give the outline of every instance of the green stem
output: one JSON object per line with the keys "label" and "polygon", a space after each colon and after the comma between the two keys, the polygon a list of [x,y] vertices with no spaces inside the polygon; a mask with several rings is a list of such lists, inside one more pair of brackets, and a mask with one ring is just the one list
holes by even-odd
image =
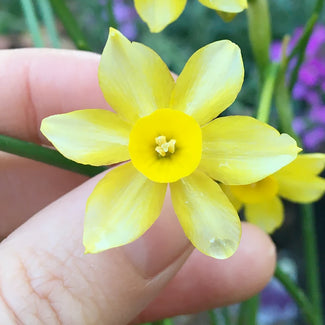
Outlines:
{"label": "green stem", "polygon": [[74,16],[71,12],[69,8],[67,6],[64,0],[50,0],[50,1],[55,12],[61,21],[67,32],[71,38],[77,48],[81,50],[85,50],[90,51],[91,49],[82,32]]}
{"label": "green stem", "polygon": [[280,281],[290,295],[296,303],[299,308],[305,317],[307,321],[311,324],[317,324],[315,321],[314,309],[313,306],[308,299],[302,289],[298,287],[284,271],[278,266],[277,265],[274,276]]}
{"label": "green stem", "polygon": [[217,316],[215,310],[212,309],[208,311],[208,313],[210,321],[210,325],[218,325],[218,321]]}
{"label": "green stem", "polygon": [[107,9],[109,21],[110,28],[111,27],[118,29],[118,23],[115,17],[114,10],[114,1],[112,0],[108,0],[107,7]]}
{"label": "green stem", "polygon": [[92,177],[107,169],[105,167],[98,167],[87,165],[79,164],[64,157],[58,151],[45,147],[32,143],[20,140],[10,137],[4,135],[0,135],[0,151],[11,153],[19,156],[31,159],[49,164],[57,167],[75,172],[84,175]]}
{"label": "green stem", "polygon": [[38,22],[34,8],[33,4],[31,0],[21,0],[21,5],[23,10],[27,25],[29,30],[35,47],[42,47],[44,46],[40,31],[39,29]]}
{"label": "green stem", "polygon": [[[313,14],[307,23],[303,34],[298,44],[297,50],[293,50],[292,55],[296,52],[298,53],[298,56],[297,61],[291,73],[289,81],[289,89],[291,93],[298,78],[299,71],[301,66],[305,59],[305,53],[307,45],[315,25],[318,19],[319,14]],[[293,57],[290,54],[289,60]]]}
{"label": "green stem", "polygon": [[[308,293],[312,303],[314,321],[311,324],[318,325],[323,324],[322,306],[321,287],[319,273],[317,247],[315,227],[315,218],[311,206],[307,205],[302,205],[303,216],[302,219],[302,226],[304,239],[303,241],[306,265],[306,270]],[[293,114],[289,92],[285,82],[285,72],[286,64],[283,64],[279,76],[275,94],[276,106],[278,110],[282,131],[286,132],[295,138],[300,145],[301,141],[292,128]]]}
{"label": "green stem", "polygon": [[306,277],[307,291],[314,308],[315,312],[315,324],[319,325],[323,324],[322,299],[320,287],[321,282],[319,274],[320,272],[318,258],[317,241],[315,228],[315,217],[314,213],[313,206],[309,204],[301,205],[302,221],[302,230],[304,238],[304,251],[306,262]]}
{"label": "green stem", "polygon": [[167,318],[167,319],[157,321],[150,323],[153,325],[173,325],[173,321],[172,323],[171,319]]}
{"label": "green stem", "polygon": [[240,308],[238,321],[238,325],[247,325],[247,324],[251,325],[255,325],[257,320],[257,314],[259,306],[259,295],[256,295],[248,300],[241,303]]}
{"label": "green stem", "polygon": [[293,129],[292,125],[293,117],[293,108],[292,108],[290,95],[285,81],[285,69],[280,69],[276,83],[275,94],[275,103],[279,118],[280,123],[280,127],[283,132],[285,132],[294,138],[300,146],[300,140],[297,135]]}
{"label": "green stem", "polygon": [[55,21],[51,5],[50,6],[49,0],[38,0],[38,5],[40,9],[41,14],[48,33],[52,46],[56,48],[60,48],[60,42],[55,23]]}
{"label": "green stem", "polygon": [[231,325],[231,321],[229,309],[228,307],[223,307],[221,311],[222,311],[222,313],[224,320],[224,324],[227,325]]}
{"label": "green stem", "polygon": [[303,62],[304,62],[306,49],[316,23],[320,16],[321,11],[323,7],[324,0],[317,0],[313,12],[311,16],[307,22],[303,31],[302,35],[296,45],[293,49],[288,59],[288,63],[292,59],[297,55],[298,57],[295,66],[292,71],[290,78],[289,85],[289,89],[291,93],[297,80],[300,68]]}
{"label": "green stem", "polygon": [[270,61],[269,52],[271,40],[271,26],[270,15],[269,11],[268,0],[250,0],[247,11],[248,25],[250,41],[255,59],[258,67],[261,81],[264,80]]}
{"label": "green stem", "polygon": [[274,89],[275,88],[275,84],[277,77],[277,75],[279,68],[278,64],[271,64],[266,75],[265,80],[262,86],[262,89],[260,97],[259,104],[257,112],[257,119],[265,123],[267,123],[269,119]]}

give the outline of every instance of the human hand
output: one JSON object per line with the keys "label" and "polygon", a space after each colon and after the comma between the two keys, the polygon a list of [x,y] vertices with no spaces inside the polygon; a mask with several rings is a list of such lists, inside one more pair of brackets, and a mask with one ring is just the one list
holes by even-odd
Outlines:
{"label": "human hand", "polygon": [[[82,176],[33,161],[0,152],[0,169],[1,173],[0,194],[1,213],[0,220],[0,238],[12,234],[0,244],[0,324],[108,324],[120,324],[138,323],[166,317],[177,314],[191,313],[244,300],[261,290],[272,275],[275,263],[275,248],[268,236],[252,225],[244,224],[241,244],[235,255],[227,260],[216,260],[195,251],[184,235],[173,211],[170,199],[166,200],[161,216],[151,229],[142,237],[131,244],[94,255],[85,255],[82,243],[83,221],[86,201],[102,174],[88,180]],[[7,50],[0,52],[0,133],[39,143],[48,144],[39,131],[40,122],[46,116],[75,109],[98,108],[109,108],[98,86],[97,75],[99,55],[75,51],[30,49],[26,50]],[[24,225],[12,231],[28,219]]]}

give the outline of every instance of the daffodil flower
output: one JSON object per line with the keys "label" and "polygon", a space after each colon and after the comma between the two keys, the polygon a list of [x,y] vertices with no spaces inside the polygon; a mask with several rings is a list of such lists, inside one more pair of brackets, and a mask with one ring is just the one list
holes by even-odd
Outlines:
{"label": "daffodil flower", "polygon": [[265,178],[253,184],[236,186],[221,186],[238,211],[244,206],[245,217],[248,221],[257,225],[270,234],[276,229],[281,226],[284,220],[284,211],[282,202],[280,197],[296,203],[311,203],[318,200],[325,193],[325,179],[318,176],[325,167],[325,154],[316,153],[312,154],[300,154],[295,160],[272,175]]}
{"label": "daffodil flower", "polygon": [[[142,20],[147,23],[151,32],[156,33],[160,32],[168,25],[176,20],[181,14],[186,6],[187,0],[134,0],[136,9]],[[209,8],[216,10],[224,20],[229,21],[238,13],[247,8],[247,0],[198,0],[201,4]]]}
{"label": "daffodil flower", "polygon": [[119,162],[126,162],[107,173],[94,189],[87,202],[84,230],[84,243],[87,252],[95,253],[132,242],[143,234],[158,219],[169,182],[173,206],[186,235],[201,252],[217,258],[226,258],[232,255],[238,247],[241,234],[240,220],[236,211],[215,180],[228,184],[245,184],[255,182],[273,173],[296,158],[298,149],[294,140],[286,134],[281,135],[273,128],[251,117],[239,116],[215,118],[234,101],[242,85],[244,72],[240,49],[230,41],[218,41],[201,48],[190,58],[176,82],[160,57],[148,47],[136,42],[131,43],[118,31],[111,29],[99,66],[99,83],[105,97],[116,113],[107,110],[95,109],[82,110],[48,117],[42,121],[41,131],[63,155],[80,163],[95,165],[107,165]]}

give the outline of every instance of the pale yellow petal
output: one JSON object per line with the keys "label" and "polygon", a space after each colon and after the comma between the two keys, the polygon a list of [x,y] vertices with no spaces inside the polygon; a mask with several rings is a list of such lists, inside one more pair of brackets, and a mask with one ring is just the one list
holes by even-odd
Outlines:
{"label": "pale yellow petal", "polygon": [[316,153],[314,154],[304,154],[298,155],[297,159],[274,174],[274,177],[277,181],[279,185],[279,195],[288,200],[300,203],[310,203],[318,200],[325,192],[325,179],[317,176],[324,168],[325,164],[325,154]]}
{"label": "pale yellow petal", "polygon": [[230,202],[217,183],[200,171],[197,171],[187,177],[182,179],[177,182],[170,184],[172,201],[176,213],[186,235],[195,247],[203,253],[210,256],[220,259],[227,258],[234,254],[239,244],[241,235],[241,226],[239,218],[235,209]]}
{"label": "pale yellow petal", "polygon": [[221,188],[226,195],[237,211],[240,211],[241,207],[242,209],[243,203],[236,197],[231,189],[233,187],[221,183],[219,184]]}
{"label": "pale yellow petal", "polygon": [[275,176],[279,177],[289,175],[301,175],[305,174],[312,175],[318,175],[324,170],[325,166],[325,154],[319,153],[311,153],[307,154],[299,154],[295,160],[289,164],[278,171]]}
{"label": "pale yellow petal", "polygon": [[110,29],[109,38],[103,52],[100,63],[98,73],[99,83],[105,98],[112,108],[122,116],[127,121],[134,122],[141,117],[148,115],[158,108],[164,108],[168,107],[171,92],[174,86],[174,81],[166,65],[154,51],[142,44],[134,42],[132,43],[119,32],[111,27]]}
{"label": "pale yellow petal", "polygon": [[98,109],[88,109],[84,110],[75,111],[63,114],[53,115],[43,119],[41,126],[41,131],[65,157],[83,164],[88,164],[98,166],[103,165],[107,165],[130,159],[128,150],[129,136],[132,127],[127,123],[119,118],[116,114],[106,110]]}
{"label": "pale yellow petal", "polygon": [[127,163],[112,170],[99,182],[90,196],[87,203],[84,230],[84,236],[83,241],[87,253],[96,253],[111,248],[120,246],[131,242],[138,238],[147,230],[159,216],[164,200],[167,185],[155,183],[149,180],[136,170],[131,163]]}
{"label": "pale yellow petal", "polygon": [[247,0],[199,0],[203,5],[216,10],[232,13],[238,13],[242,11],[247,8]]}
{"label": "pale yellow petal", "polygon": [[305,178],[302,174],[302,177],[284,177],[278,178],[279,188],[279,195],[284,198],[290,201],[300,203],[310,203],[318,200],[324,195],[325,191],[325,179],[317,176],[310,176],[306,175]]}
{"label": "pale yellow petal", "polygon": [[170,107],[180,110],[194,117],[201,126],[210,121],[232,104],[241,88],[244,75],[244,71],[241,53],[239,47],[230,41],[225,40],[215,42],[208,45],[195,52],[186,64],[177,81],[174,90],[172,94]]}
{"label": "pale yellow petal", "polygon": [[261,202],[253,204],[245,204],[245,216],[247,221],[256,225],[268,233],[272,233],[281,226],[284,220],[284,210],[283,205],[280,199],[275,195],[273,198],[266,201]]}
{"label": "pale yellow petal", "polygon": [[149,28],[152,33],[157,33],[161,31],[168,25],[174,21],[180,16],[184,9],[186,4],[187,0],[135,0],[135,7],[142,20],[148,24]]}
{"label": "pale yellow petal", "polygon": [[199,168],[204,170],[209,176],[227,185],[241,185],[250,184],[262,179],[278,170],[295,159],[299,150],[294,139],[286,134],[281,134],[274,128],[253,118],[246,116],[230,116],[216,119],[202,128],[202,156]]}
{"label": "pale yellow petal", "polygon": [[223,19],[223,21],[227,22],[231,22],[236,16],[238,14],[234,13],[227,12],[221,11],[217,11],[218,15]]}

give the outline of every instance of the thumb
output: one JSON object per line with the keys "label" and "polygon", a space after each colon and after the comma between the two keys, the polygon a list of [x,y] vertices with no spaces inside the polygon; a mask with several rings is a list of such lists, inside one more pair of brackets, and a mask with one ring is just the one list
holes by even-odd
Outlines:
{"label": "thumb", "polygon": [[41,211],[3,241],[0,246],[0,324],[43,324],[56,323],[73,325],[78,324],[126,324],[132,321],[162,289],[180,268],[192,251],[192,247],[184,235],[176,219],[169,199],[166,199],[160,218],[146,234],[131,244],[94,255],[89,254],[85,255],[82,241],[84,212],[87,199],[96,184],[103,175],[99,175],[80,186]]}

